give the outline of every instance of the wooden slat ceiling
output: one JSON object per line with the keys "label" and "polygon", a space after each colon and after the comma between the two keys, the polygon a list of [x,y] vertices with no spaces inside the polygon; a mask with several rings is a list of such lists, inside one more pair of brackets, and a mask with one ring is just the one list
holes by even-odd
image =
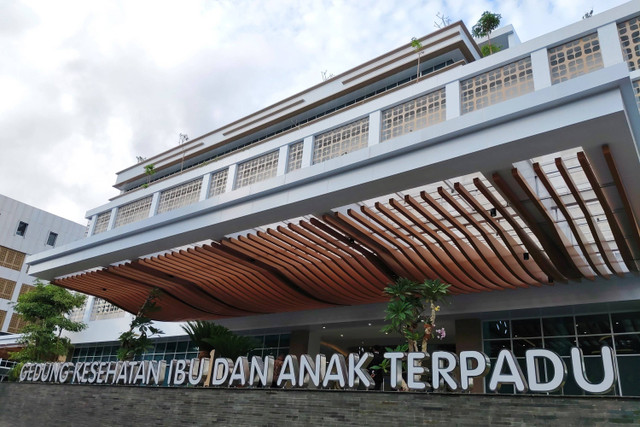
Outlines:
{"label": "wooden slat ceiling", "polygon": [[[576,150],[532,160],[526,170],[512,169],[510,175],[498,171],[487,178],[479,173],[339,209],[318,217],[308,217],[166,254],[142,258],[101,269],[54,280],[58,285],[100,297],[134,314],[154,287],[163,291],[159,301],[161,309],[153,315],[158,320],[208,319],[384,302],[383,288],[399,276],[421,281],[426,278],[438,278],[451,284],[452,294],[471,293],[541,286],[559,282],[606,279],[638,271],[640,233],[625,187],[609,148],[604,145],[602,154],[606,170],[596,172],[585,154]],[[527,173],[539,182],[534,189]]]}

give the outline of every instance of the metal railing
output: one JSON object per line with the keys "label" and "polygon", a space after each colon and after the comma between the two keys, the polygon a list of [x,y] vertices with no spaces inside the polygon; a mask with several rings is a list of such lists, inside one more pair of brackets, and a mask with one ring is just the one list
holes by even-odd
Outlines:
{"label": "metal railing", "polygon": [[11,361],[4,359],[0,358],[0,382],[6,381],[7,380],[9,371],[17,364],[17,362]]}

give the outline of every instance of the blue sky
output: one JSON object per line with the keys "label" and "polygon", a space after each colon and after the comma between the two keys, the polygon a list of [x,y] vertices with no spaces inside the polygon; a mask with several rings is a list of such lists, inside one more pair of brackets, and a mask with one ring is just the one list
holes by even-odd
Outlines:
{"label": "blue sky", "polygon": [[134,163],[137,155],[148,157],[177,145],[180,132],[196,137],[320,82],[322,71],[337,74],[432,31],[439,12],[471,27],[485,9],[502,14],[504,24],[513,24],[522,42],[577,21],[593,7],[595,14],[625,2],[612,0],[591,1],[573,0],[549,1],[417,1],[413,0],[295,1],[274,0],[198,1],[7,1],[0,1],[0,69],[0,193],[84,224],[84,211],[105,203],[118,192],[112,188],[116,172]]}

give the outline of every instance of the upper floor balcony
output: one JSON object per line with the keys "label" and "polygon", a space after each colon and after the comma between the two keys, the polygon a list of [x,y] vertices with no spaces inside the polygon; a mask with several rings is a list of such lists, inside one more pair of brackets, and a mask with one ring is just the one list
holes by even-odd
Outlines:
{"label": "upper floor balcony", "polygon": [[[217,239],[290,218],[323,213],[336,208],[410,188],[474,172],[502,170],[526,159],[579,146],[587,152],[598,150],[604,141],[614,147],[624,175],[638,178],[637,133],[640,126],[636,102],[640,89],[639,2],[632,2],[519,45],[512,36],[506,50],[480,59],[477,46],[462,23],[457,23],[422,38],[423,49],[417,71],[418,56],[409,44],[229,125],[119,172],[116,185],[122,194],[87,213],[90,223],[87,239],[29,257],[32,274],[49,279],[209,239]],[[640,193],[633,189],[634,210],[640,211]],[[152,163],[155,174],[147,175],[144,168]]]}

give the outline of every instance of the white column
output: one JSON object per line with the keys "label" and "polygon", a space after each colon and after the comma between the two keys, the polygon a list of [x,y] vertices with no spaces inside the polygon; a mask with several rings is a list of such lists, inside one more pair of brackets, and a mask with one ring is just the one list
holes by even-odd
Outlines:
{"label": "white column", "polygon": [[236,178],[237,168],[237,164],[233,164],[229,166],[229,167],[226,185],[225,192],[227,193],[232,191],[233,190]]}
{"label": "white column", "polygon": [[313,151],[314,140],[314,136],[309,136],[304,139],[303,146],[303,152],[301,168],[309,167],[312,163]]}
{"label": "white column", "polygon": [[285,174],[288,161],[288,149],[289,147],[290,146],[286,145],[279,148],[279,153],[277,169],[277,176],[280,176]]}
{"label": "white column", "polygon": [[211,183],[211,179],[212,175],[213,174],[209,173],[205,175],[204,174],[201,187],[201,191],[199,197],[199,201],[201,201],[206,200],[208,196]]}
{"label": "white column", "polygon": [[460,116],[461,112],[460,93],[460,85],[458,80],[448,83],[445,88],[446,106],[446,121]]}
{"label": "white column", "polygon": [[617,24],[613,22],[597,29],[600,46],[600,50],[602,55],[604,67],[605,67],[624,62],[624,60],[618,34]]}
{"label": "white column", "polygon": [[368,146],[376,145],[380,143],[381,125],[381,110],[373,111],[369,116],[369,127],[368,142]]}
{"label": "white column", "polygon": [[149,213],[148,217],[152,217],[152,216],[156,215],[160,199],[161,193],[160,191],[153,193],[152,200],[149,211]]}
{"label": "white column", "polygon": [[111,211],[111,213],[109,223],[107,229],[108,230],[110,230],[114,228],[115,223],[118,210],[117,206],[116,208],[115,206]]}
{"label": "white column", "polygon": [[85,310],[83,314],[83,318],[82,322],[86,324],[88,324],[90,320],[93,309],[95,298],[94,296],[89,296],[86,303],[85,308]]}
{"label": "white column", "polygon": [[89,228],[87,233],[87,237],[92,236],[94,232],[97,218],[98,215],[93,215],[90,220]]}
{"label": "white column", "polygon": [[531,53],[532,70],[533,74],[534,90],[539,90],[551,86],[551,77],[547,49],[544,48]]}

